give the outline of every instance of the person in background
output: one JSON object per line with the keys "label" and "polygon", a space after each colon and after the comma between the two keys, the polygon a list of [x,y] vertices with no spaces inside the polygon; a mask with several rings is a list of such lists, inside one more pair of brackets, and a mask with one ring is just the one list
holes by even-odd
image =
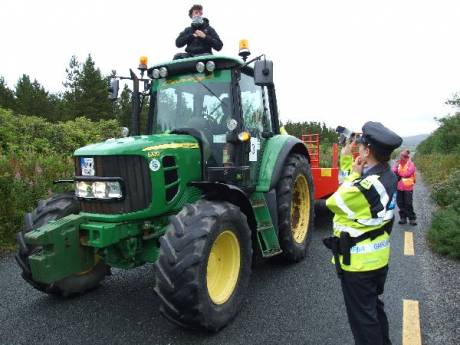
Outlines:
{"label": "person in background", "polygon": [[191,26],[186,28],[179,35],[176,40],[176,46],[180,48],[186,45],[185,49],[186,53],[179,53],[174,56],[174,59],[177,59],[207,54],[212,54],[212,49],[219,51],[223,48],[223,44],[215,30],[209,25],[209,20],[203,17],[203,7],[200,5],[193,5],[189,11],[189,16],[192,20]]}
{"label": "person in background", "polygon": [[393,172],[397,175],[398,179],[397,206],[398,204],[400,219],[398,224],[407,224],[407,219],[409,219],[409,223],[414,226],[417,225],[416,220],[416,215],[413,208],[413,189],[416,182],[416,169],[415,165],[410,158],[410,150],[403,150],[400,154],[400,159],[396,161],[395,165],[392,168]]}
{"label": "person in background", "polygon": [[392,345],[389,336],[389,326],[383,303],[379,297],[383,292],[388,270],[388,265],[390,254],[390,243],[389,239],[393,224],[397,184],[397,178],[388,163],[392,151],[401,145],[402,141],[401,137],[377,122],[366,122],[362,128],[362,137],[355,139],[359,149],[359,156],[352,162],[352,143],[348,141],[342,151],[343,160],[341,168],[348,168],[346,162],[351,163],[350,173],[335,193],[326,200],[326,206],[334,213],[333,224],[333,236],[323,240],[324,244],[331,250],[337,273],[340,280],[349,322],[356,345]]}

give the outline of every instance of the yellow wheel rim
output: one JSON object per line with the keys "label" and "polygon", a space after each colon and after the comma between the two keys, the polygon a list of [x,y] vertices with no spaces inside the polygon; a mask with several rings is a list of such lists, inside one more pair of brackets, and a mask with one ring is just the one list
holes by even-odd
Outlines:
{"label": "yellow wheel rim", "polygon": [[304,242],[308,230],[310,218],[310,196],[309,187],[305,175],[299,175],[296,179],[294,186],[293,191],[291,206],[291,226],[292,234],[294,241],[300,244]]}
{"label": "yellow wheel rim", "polygon": [[212,247],[208,258],[207,269],[207,287],[209,295],[213,303],[218,304],[223,304],[230,298],[236,286],[240,269],[240,248],[238,239],[233,232],[229,230],[225,230],[216,239]]}

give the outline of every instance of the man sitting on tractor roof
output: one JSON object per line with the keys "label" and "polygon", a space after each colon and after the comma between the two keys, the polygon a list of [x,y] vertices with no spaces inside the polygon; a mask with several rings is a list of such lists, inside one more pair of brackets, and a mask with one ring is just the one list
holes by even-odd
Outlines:
{"label": "man sitting on tractor roof", "polygon": [[180,48],[186,45],[185,49],[186,53],[179,53],[175,54],[174,59],[178,59],[207,54],[212,54],[212,49],[219,51],[222,49],[223,44],[215,30],[209,25],[209,19],[202,17],[203,13],[203,7],[200,5],[193,5],[189,11],[189,16],[192,20],[191,26],[186,28],[181,32],[176,40],[176,46]]}

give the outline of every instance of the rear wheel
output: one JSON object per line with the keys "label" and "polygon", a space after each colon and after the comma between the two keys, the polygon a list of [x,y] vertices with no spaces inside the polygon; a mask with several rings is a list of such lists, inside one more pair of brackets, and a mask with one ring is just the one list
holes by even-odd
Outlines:
{"label": "rear wheel", "polygon": [[283,251],[283,257],[290,261],[297,262],[301,260],[306,256],[308,244],[313,225],[314,212],[313,191],[313,182],[308,161],[305,156],[298,154],[292,154],[287,157],[281,176],[277,186],[278,216],[280,246]]}
{"label": "rear wheel", "polygon": [[161,300],[160,311],[168,319],[184,327],[217,331],[229,323],[240,310],[244,293],[249,282],[252,256],[251,235],[245,216],[238,207],[227,202],[215,202],[201,200],[193,204],[187,205],[176,215],[171,217],[171,223],[167,232],[160,240],[160,255],[156,264],[156,285],[155,290]]}
{"label": "rear wheel", "polygon": [[79,213],[79,206],[78,201],[74,198],[73,193],[62,193],[45,200],[40,201],[37,208],[33,212],[25,214],[23,230],[16,234],[16,238],[18,246],[18,251],[15,256],[16,260],[22,269],[22,277],[31,285],[35,288],[43,292],[53,295],[67,297],[93,289],[99,285],[99,284],[109,272],[109,266],[100,261],[90,270],[76,274],[50,284],[46,284],[33,280],[28,259],[30,256],[40,251],[41,247],[28,246],[25,242],[24,235],[30,231],[43,225],[50,221],[59,219],[71,214],[75,214]]}

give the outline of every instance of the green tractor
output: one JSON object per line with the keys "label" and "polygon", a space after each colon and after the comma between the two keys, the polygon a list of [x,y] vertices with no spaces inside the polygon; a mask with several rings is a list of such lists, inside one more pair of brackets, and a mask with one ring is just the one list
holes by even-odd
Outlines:
{"label": "green tractor", "polygon": [[[259,57],[247,63],[239,58],[209,55],[171,61],[148,68],[144,63],[140,65],[142,75],[140,79],[131,70],[133,85],[133,104],[132,135],[82,147],[74,152],[75,175],[72,179],[60,181],[74,183],[76,192],[59,194],[40,202],[34,211],[25,215],[24,227],[17,235],[18,250],[16,259],[22,270],[22,277],[35,288],[48,294],[67,297],[81,294],[97,287],[110,272],[111,267],[127,269],[154,262],[156,277],[155,287],[162,315],[183,327],[216,331],[225,326],[239,312],[250,278],[253,261],[278,255],[291,262],[297,262],[305,258],[313,221],[313,185],[307,148],[298,138],[280,133],[276,96],[273,81],[273,62]],[[144,130],[139,127],[142,95],[149,95],[148,116]],[[111,89],[114,99],[118,93],[118,79],[112,80]],[[144,91],[139,91],[139,83],[144,82]]]}

